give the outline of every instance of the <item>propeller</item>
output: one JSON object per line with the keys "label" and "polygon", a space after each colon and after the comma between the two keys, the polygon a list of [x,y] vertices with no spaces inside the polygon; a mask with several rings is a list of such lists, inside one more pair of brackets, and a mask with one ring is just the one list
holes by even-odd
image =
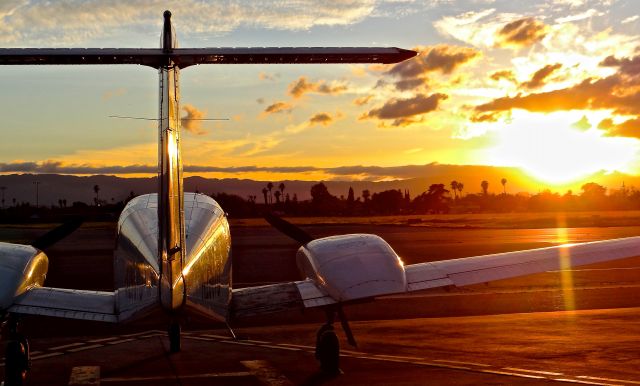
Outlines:
{"label": "propeller", "polygon": [[[315,239],[313,237],[299,227],[291,223],[272,213],[268,212],[264,217],[267,222],[280,232],[301,244],[304,245]],[[357,344],[347,318],[342,308],[342,304],[338,303],[336,308],[330,307],[327,311],[327,319],[332,322],[333,318],[333,313],[337,314],[338,318],[345,333],[349,344],[357,348]]]}
{"label": "propeller", "polygon": [[267,213],[264,217],[266,221],[276,229],[285,235],[296,241],[302,245],[304,245],[315,239],[306,232],[297,226],[287,221],[272,213]]}
{"label": "propeller", "polygon": [[37,249],[44,250],[55,244],[66,237],[79,228],[84,221],[81,217],[73,217],[57,227],[40,236],[31,242],[30,244]]}

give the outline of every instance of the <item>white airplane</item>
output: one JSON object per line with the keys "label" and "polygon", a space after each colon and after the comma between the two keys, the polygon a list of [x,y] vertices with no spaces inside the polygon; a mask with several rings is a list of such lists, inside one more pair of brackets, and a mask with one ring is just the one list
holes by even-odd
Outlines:
{"label": "white airplane", "polygon": [[460,286],[640,255],[640,237],[602,241],[409,265],[405,266],[393,249],[380,237],[367,234],[353,234],[314,239],[299,228],[275,216],[266,219],[278,229],[299,242],[296,261],[304,280],[233,290],[231,280],[231,243],[229,227],[224,211],[212,198],[202,194],[184,192],[180,149],[179,70],[197,64],[358,63],[395,63],[414,57],[416,52],[395,48],[178,48],[170,12],[165,10],[160,49],[0,49],[0,65],[123,64],[138,64],[156,68],[159,73],[159,102],[158,193],[139,196],[127,203],[118,221],[117,245],[114,252],[115,292],[102,292],[44,287],[49,262],[43,250],[76,228],[78,223],[65,224],[28,245],[0,243],[0,316],[9,331],[5,372],[6,386],[22,384],[29,369],[29,343],[18,331],[18,320],[21,315],[36,315],[119,323],[141,317],[161,307],[170,319],[168,334],[172,353],[180,350],[180,318],[189,313],[203,314],[213,319],[226,322],[234,318],[300,308],[321,307],[326,310],[327,322],[318,332],[316,354],[322,370],[331,373],[338,372],[339,344],[332,325],[337,315],[350,343],[355,345],[355,340],[342,310],[343,305],[382,295],[403,293],[444,286]]}

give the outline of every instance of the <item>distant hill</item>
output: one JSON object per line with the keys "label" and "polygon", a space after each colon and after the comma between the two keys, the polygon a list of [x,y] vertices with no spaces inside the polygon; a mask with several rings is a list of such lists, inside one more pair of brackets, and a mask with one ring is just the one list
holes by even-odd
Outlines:
{"label": "distant hill", "polygon": [[[503,188],[499,180],[507,178],[506,190],[511,193],[526,192],[535,193],[549,188],[553,191],[564,192],[570,188],[576,193],[580,193],[580,186],[585,182],[596,182],[610,189],[619,189],[623,183],[628,187],[640,187],[640,177],[617,173],[607,174],[603,172],[594,174],[580,182],[563,186],[550,186],[526,176],[520,169],[503,167],[429,164],[415,167],[415,177],[400,180],[386,181],[324,181],[331,193],[337,196],[347,196],[349,187],[353,187],[356,197],[361,196],[362,191],[366,189],[373,193],[391,189],[409,190],[413,198],[424,191],[433,183],[444,183],[449,190],[451,181],[455,180],[464,184],[463,193],[480,193],[480,182],[486,179],[489,183],[489,192],[500,193]],[[94,186],[98,184],[100,199],[110,202],[123,200],[132,192],[137,195],[156,191],[157,178],[125,178],[104,175],[84,176],[49,174],[14,174],[0,176],[0,185],[5,187],[5,205],[12,205],[13,200],[35,204],[36,198],[36,186],[34,182],[38,181],[38,199],[40,205],[57,205],[59,199],[66,199],[69,206],[76,201],[92,203],[95,197]],[[246,199],[250,195],[256,195],[258,202],[263,202],[262,190],[269,182],[244,179],[218,179],[193,176],[185,179],[186,191],[197,191],[208,194],[221,192],[238,195]],[[285,183],[285,194],[296,194],[299,200],[310,199],[310,187],[319,181],[286,180],[282,181],[274,180],[274,190],[281,182]]]}

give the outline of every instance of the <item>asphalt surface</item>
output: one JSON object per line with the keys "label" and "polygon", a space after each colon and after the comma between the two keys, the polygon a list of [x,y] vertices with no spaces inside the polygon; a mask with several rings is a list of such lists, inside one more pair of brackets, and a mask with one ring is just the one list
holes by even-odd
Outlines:
{"label": "asphalt surface", "polygon": [[[339,330],[344,355],[341,359],[342,375],[330,379],[319,374],[313,351],[315,332],[323,320],[319,312],[292,313],[241,321],[234,327],[241,340],[231,340],[225,328],[200,320],[186,320],[182,352],[170,355],[164,331],[167,322],[158,314],[133,325],[119,326],[67,321],[50,318],[30,318],[23,323],[33,350],[33,369],[28,385],[65,385],[84,376],[99,375],[102,385],[391,385],[495,385],[563,383],[640,385],[640,295],[640,257],[575,269],[569,287],[559,272],[550,272],[449,291],[435,290],[411,296],[395,296],[346,308],[359,346],[350,348]],[[385,238],[409,265],[413,263],[553,245],[560,241],[575,242],[639,235],[639,227],[505,230],[488,229],[456,230],[398,226],[360,226],[305,226],[313,236],[362,232],[375,233]],[[113,227],[87,225],[50,251],[51,267],[47,285],[89,289],[112,290]],[[233,229],[234,280],[238,286],[298,279],[294,258],[297,245],[269,228],[242,227]],[[44,230],[0,229],[3,240],[29,239]],[[567,311],[570,305],[579,311]]]}

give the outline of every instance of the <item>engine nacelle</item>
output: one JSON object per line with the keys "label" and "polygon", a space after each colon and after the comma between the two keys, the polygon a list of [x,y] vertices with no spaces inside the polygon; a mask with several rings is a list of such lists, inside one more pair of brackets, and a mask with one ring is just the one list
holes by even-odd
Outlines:
{"label": "engine nacelle", "polygon": [[407,288],[404,264],[388,243],[378,236],[369,234],[352,234],[348,235],[334,236],[314,240],[299,248],[297,255],[297,265],[303,275],[312,279],[337,301],[347,301],[387,294],[405,292]]}
{"label": "engine nacelle", "polygon": [[31,287],[43,285],[48,268],[48,258],[43,252],[31,246],[27,245],[4,243],[0,242],[0,310],[5,310],[13,304],[15,297],[25,292]]}

